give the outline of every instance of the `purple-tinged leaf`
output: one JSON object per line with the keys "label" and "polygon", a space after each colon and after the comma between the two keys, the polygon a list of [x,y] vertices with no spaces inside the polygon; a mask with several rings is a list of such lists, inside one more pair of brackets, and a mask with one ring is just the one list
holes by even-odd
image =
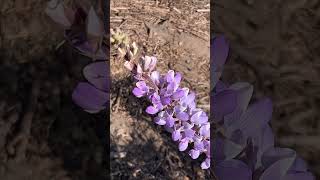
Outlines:
{"label": "purple-tinged leaf", "polygon": [[262,99],[255,103],[249,106],[249,107],[246,112],[242,115],[238,121],[233,121],[235,122],[229,126],[226,133],[229,138],[231,133],[232,134],[233,131],[240,129],[245,138],[248,137],[254,137],[259,136],[260,132],[265,128],[272,116],[272,104],[270,99]]}
{"label": "purple-tinged leaf", "polygon": [[215,86],[219,79],[221,75],[223,69],[223,65],[224,65],[227,59],[229,51],[229,45],[223,36],[219,36],[219,37],[214,38],[212,42],[211,41],[210,54],[211,58],[210,63],[210,67],[212,68],[211,73],[211,77],[213,78],[211,82],[212,82],[211,87],[215,87]]}
{"label": "purple-tinged leaf", "polygon": [[261,161],[261,160],[263,153],[264,153],[271,148],[275,147],[274,146],[274,136],[271,128],[268,124],[262,132],[261,136],[257,136],[254,140],[253,144],[258,147],[257,160],[256,167],[255,167],[256,169],[262,166]]}
{"label": "purple-tinged leaf", "polygon": [[237,160],[231,159],[233,160],[224,161],[217,164],[215,168],[215,173],[218,178],[218,179],[225,180],[252,180],[252,172],[247,165],[243,162],[239,160]]}
{"label": "purple-tinged leaf", "polygon": [[308,168],[306,162],[299,156],[297,156],[294,162],[289,171],[303,172],[307,172],[308,170]]}
{"label": "purple-tinged leaf", "polygon": [[65,37],[75,49],[79,51],[79,53],[90,58],[98,60],[106,60],[110,57],[107,56],[107,47],[104,45],[103,45],[96,51],[95,47],[91,47],[93,46],[85,39],[81,39],[86,35],[82,34],[73,34],[74,32],[67,30],[65,33]]}
{"label": "purple-tinged leaf", "polygon": [[231,90],[225,90],[213,96],[211,102],[212,100],[213,104],[211,107],[215,122],[219,122],[223,120],[223,117],[232,112],[235,108],[237,103],[237,99],[236,92]]}
{"label": "purple-tinged leaf", "polygon": [[312,173],[308,172],[293,172],[295,173],[290,173],[285,175],[282,179],[283,180],[316,180],[314,175]]}
{"label": "purple-tinged leaf", "polygon": [[283,180],[289,168],[289,167],[292,163],[293,159],[291,158],[284,158],[286,159],[282,159],[276,162],[265,170],[262,175],[261,174],[260,180],[271,180],[269,179],[276,180]]}
{"label": "purple-tinged leaf", "polygon": [[97,112],[106,108],[106,105],[109,100],[109,94],[100,90],[96,88],[90,84],[85,82],[82,82],[77,85],[72,94],[72,98],[75,103],[76,104],[85,110],[89,112]]}
{"label": "purple-tinged leaf", "polygon": [[91,7],[88,13],[87,26],[87,30],[88,36],[101,37],[104,35],[104,32],[102,24],[100,19],[97,15],[93,7]]}
{"label": "purple-tinged leaf", "polygon": [[292,158],[290,159],[294,159],[288,168],[290,168],[293,164],[295,161],[296,156],[296,152],[294,150],[287,148],[282,148],[274,147],[269,149],[265,152],[264,153],[261,159],[262,163],[263,166],[266,167],[272,166],[272,164],[276,163],[278,160]]}
{"label": "purple-tinged leaf", "polygon": [[240,119],[240,116],[245,112],[247,108],[249,103],[252,96],[253,90],[253,86],[248,83],[239,82],[232,85],[227,89],[229,89],[234,92],[236,93],[236,102],[234,110],[230,114],[226,115],[225,120],[224,122],[226,126],[228,126],[233,123],[233,121]]}
{"label": "purple-tinged leaf", "polygon": [[108,65],[106,62],[95,62],[85,66],[85,68],[83,70],[84,77],[92,84],[97,88],[103,91],[108,92],[109,90],[109,86],[108,81],[110,81]]}
{"label": "purple-tinged leaf", "polygon": [[50,0],[52,1],[48,2],[47,8],[45,10],[46,14],[54,21],[59,24],[65,27],[65,28],[69,28],[72,24],[74,19],[74,11],[73,11],[70,9],[64,7],[63,2],[61,2],[58,0]]}

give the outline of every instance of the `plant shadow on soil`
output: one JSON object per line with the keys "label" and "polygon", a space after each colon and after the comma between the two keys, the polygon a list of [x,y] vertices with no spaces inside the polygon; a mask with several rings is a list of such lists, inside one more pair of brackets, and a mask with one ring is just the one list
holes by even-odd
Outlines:
{"label": "plant shadow on soil", "polygon": [[63,52],[59,57],[61,61],[65,62],[63,76],[61,79],[69,79],[68,81],[63,83],[66,87],[62,91],[59,98],[60,100],[59,107],[55,113],[55,120],[50,129],[50,135],[48,138],[48,143],[54,155],[60,157],[63,161],[63,167],[73,179],[91,179],[98,180],[107,179],[107,169],[108,159],[106,154],[109,138],[107,138],[107,123],[109,120],[109,109],[105,110],[96,114],[89,114],[73,103],[71,96],[72,91],[76,84],[81,81],[85,81],[82,76],[82,68],[87,64],[91,62],[91,60],[85,57],[72,53],[68,55],[68,51],[66,56]]}

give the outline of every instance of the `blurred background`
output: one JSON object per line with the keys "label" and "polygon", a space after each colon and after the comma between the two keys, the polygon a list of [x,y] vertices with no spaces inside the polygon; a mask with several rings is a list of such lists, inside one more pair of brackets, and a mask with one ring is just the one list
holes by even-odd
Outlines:
{"label": "blurred background", "polygon": [[219,34],[224,34],[230,40],[231,51],[229,61],[225,67],[223,75],[223,80],[230,83],[241,81],[249,82],[254,85],[254,98],[268,97],[272,98],[274,114],[271,123],[275,135],[277,146],[292,148],[297,151],[300,156],[307,161],[311,171],[316,174],[317,178],[320,178],[320,103],[320,30],[320,0],[286,0],[282,1],[274,0],[267,1],[253,0],[241,0],[237,1],[227,0],[214,0],[213,32]]}
{"label": "blurred background", "polygon": [[[106,168],[105,144],[103,140],[106,136],[104,125],[107,117],[107,111],[92,116],[87,113],[72,103],[71,94],[73,89],[79,81],[83,80],[82,73],[82,68],[92,60],[79,55],[64,41],[64,30],[45,14],[48,0],[31,0],[27,1],[11,0],[3,0],[0,5],[0,139],[0,180],[16,180],[31,179],[35,180],[56,179],[62,180],[77,179],[81,180],[94,179],[107,179]],[[84,1],[84,5],[98,7],[98,1]],[[70,0],[66,4],[73,3]]]}

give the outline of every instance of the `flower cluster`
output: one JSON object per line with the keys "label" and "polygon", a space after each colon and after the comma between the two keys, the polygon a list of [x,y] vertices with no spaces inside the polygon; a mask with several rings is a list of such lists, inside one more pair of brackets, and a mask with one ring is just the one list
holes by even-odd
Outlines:
{"label": "flower cluster", "polygon": [[[157,60],[155,57],[143,56],[139,64],[138,62],[135,66],[130,66],[129,70],[133,73],[135,79],[137,80],[136,85],[132,92],[137,98],[146,97],[152,104],[146,108],[146,112],[151,115],[155,115],[154,122],[159,125],[164,126],[166,130],[172,134],[172,140],[179,142],[179,151],[186,151],[190,146],[189,154],[192,159],[197,159],[202,153],[206,153],[206,158],[201,165],[202,169],[208,169],[210,166],[210,125],[207,114],[202,110],[196,107],[195,97],[195,93],[190,91],[189,89],[180,87],[180,83],[182,79],[182,75],[171,70],[169,70],[166,74],[162,75],[157,71],[154,71]],[[190,144],[194,145],[191,148]]]}
{"label": "flower cluster", "polygon": [[[217,77],[215,83],[215,87],[211,99],[213,103],[212,110],[214,120],[218,130],[217,136],[213,141],[213,159],[216,163],[215,170],[215,174],[219,179],[228,180],[238,179],[239,180],[250,180],[254,179],[265,180],[275,179],[280,180],[314,180],[315,178],[308,170],[307,166],[303,160],[293,150],[286,148],[279,148],[274,146],[274,136],[271,128],[268,123],[272,115],[272,104],[270,99],[261,99],[253,103],[250,103],[253,91],[253,86],[248,83],[240,82],[230,85],[221,82]],[[213,48],[212,64],[221,67],[226,60],[228,54],[229,48],[227,43],[223,37],[215,38],[212,46]],[[222,74],[213,71],[212,73]]]}

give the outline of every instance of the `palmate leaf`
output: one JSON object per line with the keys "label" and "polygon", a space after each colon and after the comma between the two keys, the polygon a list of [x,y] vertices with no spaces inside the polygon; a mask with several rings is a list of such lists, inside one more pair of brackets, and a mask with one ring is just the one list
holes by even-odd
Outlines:
{"label": "palmate leaf", "polygon": [[95,62],[88,65],[84,67],[83,72],[84,77],[88,80],[88,82],[95,86],[97,88],[105,92],[109,92],[109,87],[110,87],[109,83],[110,79],[109,71],[107,62],[106,61],[102,61],[100,62]]}
{"label": "palmate leaf", "polygon": [[91,6],[89,10],[86,9],[82,2],[74,4],[74,8],[64,6],[63,2],[58,0],[51,0],[48,5],[45,11],[48,16],[54,21],[63,27],[65,31],[65,37],[71,45],[76,49],[83,55],[91,58],[95,60],[107,60],[107,46],[103,42],[104,35],[103,24],[101,20],[98,16],[93,7]]}
{"label": "palmate leaf", "polygon": [[102,21],[101,20],[97,15],[93,7],[91,7],[88,14],[87,19],[86,30],[87,40],[90,46],[95,53],[98,51],[101,46],[104,33]]}
{"label": "palmate leaf", "polygon": [[86,111],[91,113],[95,113],[100,111],[106,108],[106,106],[109,100],[109,94],[105,92],[98,89],[92,85],[86,82],[80,82],[76,87],[73,92],[72,94],[72,98],[75,103]]}
{"label": "palmate leaf", "polygon": [[56,0],[51,0],[48,4],[45,10],[45,13],[54,21],[65,28],[69,28],[72,25],[75,18],[75,11],[72,9],[68,7],[65,7],[62,1]]}

